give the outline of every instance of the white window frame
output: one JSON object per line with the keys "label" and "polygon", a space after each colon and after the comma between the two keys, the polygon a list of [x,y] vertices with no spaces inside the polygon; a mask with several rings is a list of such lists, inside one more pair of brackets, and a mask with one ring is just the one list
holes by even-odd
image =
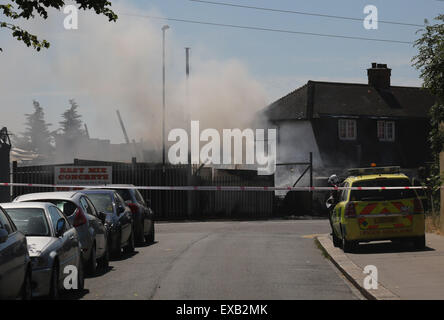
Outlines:
{"label": "white window frame", "polygon": [[396,137],[395,135],[396,129],[396,123],[393,121],[378,120],[377,123],[377,137],[379,141],[384,142],[394,142]]}
{"label": "white window frame", "polygon": [[[354,119],[339,119],[338,124],[338,136],[340,140],[351,141],[356,140],[357,136],[357,121]],[[345,130],[345,136],[343,135],[342,134],[341,130]]]}

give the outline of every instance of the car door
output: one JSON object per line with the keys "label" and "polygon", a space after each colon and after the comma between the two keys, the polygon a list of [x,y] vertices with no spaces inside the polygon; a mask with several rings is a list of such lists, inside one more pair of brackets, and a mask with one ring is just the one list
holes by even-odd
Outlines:
{"label": "car door", "polygon": [[57,222],[61,219],[65,219],[65,227],[64,231],[62,235],[58,240],[57,253],[59,257],[60,267],[61,265],[62,279],[65,276],[64,271],[66,266],[76,265],[78,250],[77,252],[78,241],[77,234],[75,230],[70,223],[66,218],[62,212],[55,206],[49,206],[48,208],[51,219],[52,225],[53,223],[54,233],[56,230]]}
{"label": "car door", "polygon": [[0,296],[4,296],[6,298],[13,298],[17,297],[21,289],[25,276],[27,265],[28,256],[27,253],[27,244],[25,236],[20,232],[18,232],[13,222],[9,218],[5,212],[0,207],[0,228],[8,232],[8,238],[5,242],[0,244]]}
{"label": "car door", "polygon": [[[337,235],[340,236],[341,234],[340,226],[341,222],[341,214],[348,197],[349,190],[344,189],[343,191],[342,189],[339,199],[339,203],[337,203],[333,211],[333,225]],[[343,186],[347,188],[350,185],[346,182]]]}
{"label": "car door", "polygon": [[[119,222],[121,226],[121,244],[123,244],[127,242],[131,234],[132,228],[132,217],[130,209],[128,208],[121,197],[116,193],[114,193],[114,201],[116,214]],[[124,208],[124,212],[119,212],[119,207]]]}
{"label": "car door", "polygon": [[96,210],[94,206],[88,198],[83,195],[80,199],[80,201],[83,211],[88,214],[88,219],[90,223],[90,227],[94,229],[96,244],[96,251],[97,257],[101,257],[105,253],[106,247],[106,230],[102,222],[99,218]]}
{"label": "car door", "polygon": [[144,222],[144,234],[148,233],[151,227],[151,223],[153,223],[153,216],[146,203],[139,191],[136,189],[134,189],[134,194],[136,201],[142,209],[143,214],[142,218]]}

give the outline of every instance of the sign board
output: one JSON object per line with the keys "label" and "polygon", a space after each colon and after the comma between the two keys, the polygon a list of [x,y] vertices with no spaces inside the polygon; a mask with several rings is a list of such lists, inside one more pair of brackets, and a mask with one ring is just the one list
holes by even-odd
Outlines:
{"label": "sign board", "polygon": [[54,184],[59,185],[97,185],[112,184],[112,166],[55,166],[54,169]]}

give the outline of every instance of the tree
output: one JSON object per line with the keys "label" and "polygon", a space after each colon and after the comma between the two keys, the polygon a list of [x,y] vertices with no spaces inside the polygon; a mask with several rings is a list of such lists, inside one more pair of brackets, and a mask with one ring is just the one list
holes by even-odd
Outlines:
{"label": "tree", "polygon": [[23,133],[21,137],[14,137],[14,141],[17,146],[24,149],[28,150],[33,151],[46,156],[52,152],[53,148],[51,144],[52,138],[49,129],[50,124],[46,123],[44,119],[45,115],[43,109],[40,105],[39,102],[34,100],[33,102],[34,112],[30,114],[25,114],[26,120],[25,124],[26,128],[25,132]]}
{"label": "tree", "polygon": [[[23,19],[29,20],[37,15],[45,19],[48,17],[48,9],[52,8],[60,10],[65,6],[65,0],[6,0],[7,4],[0,4],[0,12],[8,19],[13,21]],[[12,34],[18,41],[22,41],[29,47],[31,46],[39,52],[42,48],[49,48],[50,44],[47,40],[39,40],[37,36],[28,32],[28,31],[13,23],[1,20],[0,18],[0,28],[5,28],[10,30]],[[116,14],[108,7],[111,6],[111,2],[106,0],[73,0],[79,5],[79,9],[86,10],[94,10],[98,14],[105,15],[109,20],[115,22],[118,18]]]}
{"label": "tree", "polygon": [[425,28],[420,30],[422,33],[421,37],[415,42],[415,47],[417,47],[419,52],[413,59],[414,65],[420,72],[420,77],[424,80],[423,87],[436,97],[436,102],[432,107],[430,111],[431,130],[429,136],[429,140],[433,158],[433,164],[431,168],[431,174],[427,183],[432,189],[433,199],[432,204],[435,208],[439,208],[439,191],[442,183],[439,165],[439,154],[443,151],[444,141],[444,45],[444,15],[440,15],[434,19],[439,22],[431,26],[428,24]]}
{"label": "tree", "polygon": [[69,141],[74,141],[86,135],[82,128],[82,124],[81,115],[77,112],[78,106],[74,99],[69,100],[70,106],[62,115],[63,120],[59,123],[61,126],[60,131],[61,129],[61,137]]}

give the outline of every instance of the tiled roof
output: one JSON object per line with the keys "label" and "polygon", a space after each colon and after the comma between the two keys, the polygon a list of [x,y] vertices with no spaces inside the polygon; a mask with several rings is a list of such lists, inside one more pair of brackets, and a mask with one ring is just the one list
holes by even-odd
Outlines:
{"label": "tiled roof", "polygon": [[436,100],[424,89],[413,87],[406,87],[392,86],[387,89],[377,89],[366,84],[358,84],[325,82],[309,81],[307,84],[273,103],[265,109],[265,113],[270,120],[278,121],[280,120],[305,119],[329,116],[385,117],[398,118],[427,118],[429,110]]}

